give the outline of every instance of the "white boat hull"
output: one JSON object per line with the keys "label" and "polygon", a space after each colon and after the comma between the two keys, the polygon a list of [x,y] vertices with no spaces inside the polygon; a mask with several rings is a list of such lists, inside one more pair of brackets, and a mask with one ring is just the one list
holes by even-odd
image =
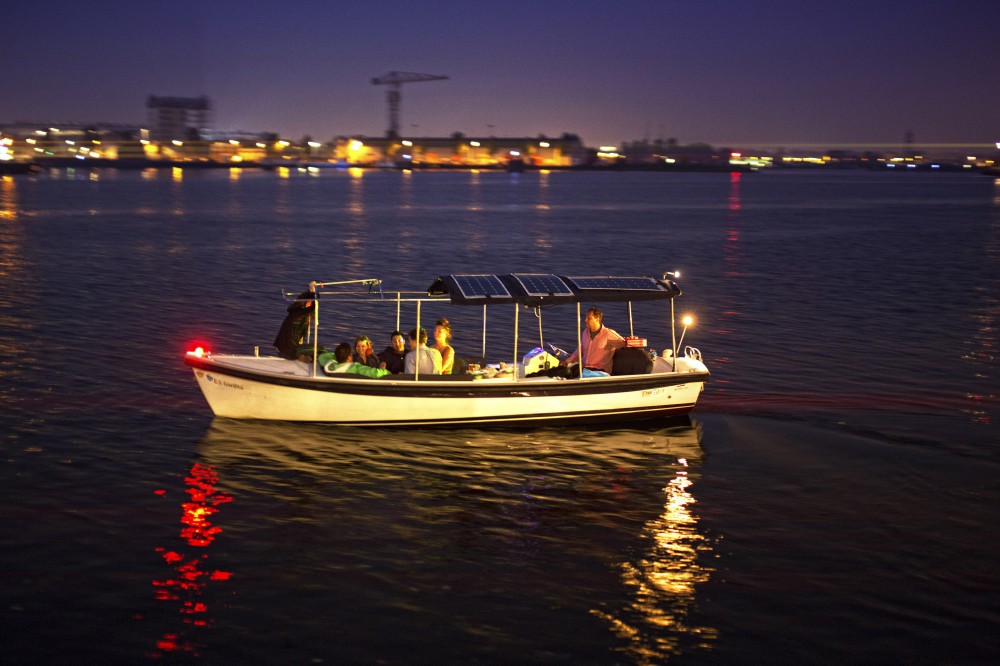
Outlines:
{"label": "white boat hull", "polygon": [[235,418],[319,422],[357,426],[381,426],[463,424],[475,425],[490,424],[521,425],[653,419],[685,414],[692,410],[710,374],[700,360],[679,358],[676,372],[661,358],[651,374],[580,379],[504,377],[474,380],[466,377],[388,378],[374,379],[353,375],[313,376],[311,364],[271,357],[237,356],[197,356],[189,353],[185,362],[193,368],[196,380],[216,416]]}

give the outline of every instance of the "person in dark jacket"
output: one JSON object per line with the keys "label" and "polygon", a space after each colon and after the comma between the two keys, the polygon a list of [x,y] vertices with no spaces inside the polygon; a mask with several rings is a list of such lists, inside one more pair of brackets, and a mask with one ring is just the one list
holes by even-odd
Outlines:
{"label": "person in dark jacket", "polygon": [[400,331],[397,330],[392,332],[390,337],[391,343],[379,356],[379,357],[385,368],[395,375],[404,372],[405,354],[405,350],[406,342],[404,336]]}
{"label": "person in dark jacket", "polygon": [[307,333],[315,310],[316,288],[316,281],[309,283],[309,289],[299,294],[294,302],[288,306],[286,316],[273,343],[281,356],[291,360],[311,360],[312,350],[300,349]]}

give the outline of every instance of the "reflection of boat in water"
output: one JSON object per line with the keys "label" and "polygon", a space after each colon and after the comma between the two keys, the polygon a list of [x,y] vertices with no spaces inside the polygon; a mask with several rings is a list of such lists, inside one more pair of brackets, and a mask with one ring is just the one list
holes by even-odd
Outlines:
{"label": "reflection of boat in water", "polygon": [[[186,360],[215,415],[236,418],[323,422],[359,426],[420,425],[530,425],[584,422],[639,421],[688,414],[693,408],[710,375],[696,347],[682,347],[684,331],[677,340],[672,303],[682,292],[667,273],[662,277],[561,276],[550,274],[513,274],[509,275],[447,275],[438,278],[426,291],[409,296],[394,291],[395,298],[384,298],[380,279],[317,283],[316,298],[305,299],[312,310],[312,358],[318,357],[319,303],[340,303],[346,313],[364,302],[380,302],[396,308],[398,330],[401,305],[416,306],[416,329],[420,328],[421,303],[444,302],[459,306],[482,306],[483,316],[483,358],[486,354],[486,310],[508,307],[514,311],[513,356],[493,365],[476,358],[468,371],[450,375],[400,374],[378,378],[335,372],[311,362],[274,357],[187,353]],[[630,333],[623,348],[616,350],[611,375],[580,366],[563,377],[549,374],[560,362],[541,347],[541,308],[560,305],[576,306],[576,331],[581,329],[581,303],[627,302],[631,329],[632,301],[669,301],[671,314],[670,347],[662,357],[645,351],[646,340]],[[539,323],[539,346],[518,359],[518,314],[522,308],[533,308]]]}
{"label": "reflection of boat in water", "polygon": [[671,420],[668,426],[592,430],[572,427],[546,427],[506,432],[468,428],[443,430],[413,429],[374,429],[368,434],[311,423],[276,423],[215,418],[197,450],[207,464],[214,466],[253,461],[254,465],[310,473],[325,474],[349,461],[356,463],[369,457],[374,461],[380,458],[409,461],[418,456],[423,459],[450,458],[449,465],[458,465],[480,454],[542,450],[572,451],[575,457],[602,464],[612,462],[642,464],[678,460],[695,461],[701,458],[701,425],[686,416]]}
{"label": "reflection of boat in water", "polygon": [[[364,623],[404,605],[417,624],[453,614],[464,618],[461,628],[442,628],[443,635],[460,642],[474,630],[509,638],[535,622],[555,627],[578,622],[592,630],[595,617],[608,628],[582,638],[553,635],[533,641],[546,649],[584,655],[589,648],[623,650],[638,662],[673,653],[671,646],[705,642],[708,630],[684,638],[696,590],[709,574],[703,559],[711,554],[699,533],[693,495],[702,458],[700,422],[668,427],[587,429],[567,427],[511,430],[471,429],[348,429],[310,423],[278,423],[215,419],[197,447],[199,463],[212,468],[236,505],[220,523],[228,535],[239,535],[241,551],[268,555],[281,564],[284,593],[273,601],[300,605],[299,590],[327,605],[350,601]],[[307,620],[298,628],[305,637],[330,631],[322,614],[314,626]],[[495,614],[508,604],[518,612]]]}

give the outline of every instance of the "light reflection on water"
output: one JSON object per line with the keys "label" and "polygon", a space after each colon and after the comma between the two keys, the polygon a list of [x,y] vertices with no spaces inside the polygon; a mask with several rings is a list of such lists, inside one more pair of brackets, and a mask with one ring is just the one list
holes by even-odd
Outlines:
{"label": "light reflection on water", "polygon": [[[218,476],[218,489],[234,499],[218,529],[240,534],[241,550],[274,547],[275,536],[310,543],[329,538],[321,563],[303,552],[283,570],[287,596],[304,587],[324,589],[334,596],[338,572],[350,572],[364,589],[393,591],[369,599],[357,612],[379,617],[399,603],[400,588],[412,615],[429,620],[449,608],[457,615],[452,630],[464,636],[487,630],[479,610],[465,609],[468,595],[494,599],[518,596],[518,616],[489,618],[490,632],[526,643],[518,648],[530,655],[532,642],[523,625],[535,621],[559,625],[558,613],[537,599],[578,597],[605,628],[585,641],[647,664],[679,652],[711,645],[714,630],[686,622],[700,585],[711,577],[712,544],[699,530],[694,490],[701,462],[700,423],[645,430],[537,430],[514,432],[468,430],[376,431],[215,419],[198,448],[200,466]],[[253,566],[245,562],[232,573],[234,593],[239,595],[242,575],[254,577]],[[567,622],[587,624],[576,606]],[[273,603],[286,607],[293,601],[278,596]]]}
{"label": "light reflection on water", "polygon": [[[220,506],[232,501],[232,496],[217,489],[218,479],[212,468],[196,462],[192,465],[189,475],[184,479],[188,501],[182,502],[180,538],[185,542],[189,550],[182,552],[162,546],[155,549],[165,563],[175,570],[169,578],[157,579],[152,582],[157,601],[179,606],[181,627],[164,633],[156,640],[153,655],[159,657],[172,653],[180,652],[198,655],[204,637],[193,632],[211,627],[215,620],[206,601],[206,588],[210,583],[229,580],[231,572],[210,568],[208,548],[224,529],[213,522]],[[164,496],[167,491],[161,490],[156,493]]]}
{"label": "light reflection on water", "polygon": [[[713,628],[689,623],[688,616],[694,605],[699,585],[708,582],[714,570],[704,563],[712,557],[713,549],[710,540],[699,531],[695,497],[689,489],[696,483],[699,458],[678,457],[675,475],[662,490],[665,502],[662,513],[643,527],[641,537],[647,546],[635,561],[626,561],[621,564],[623,586],[631,592],[632,598],[624,609],[616,613],[593,609],[593,613],[607,622],[616,635],[628,642],[623,650],[635,663],[648,664],[660,663],[681,650],[683,637],[693,639],[696,647],[709,649],[719,633]],[[700,423],[683,436],[695,439],[690,448],[692,453],[700,453]]]}

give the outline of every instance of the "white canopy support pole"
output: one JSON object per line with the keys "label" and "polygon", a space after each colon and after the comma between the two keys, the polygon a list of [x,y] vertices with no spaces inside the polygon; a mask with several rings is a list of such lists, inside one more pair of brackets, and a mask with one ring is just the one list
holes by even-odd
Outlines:
{"label": "white canopy support pole", "polygon": [[313,304],[314,309],[313,316],[313,352],[312,375],[315,378],[317,371],[318,341],[319,317],[319,307],[318,294],[314,293]]}
{"label": "white canopy support pole", "polygon": [[583,367],[584,369],[583,361],[582,338],[581,325],[582,327],[581,312],[581,305],[579,301],[577,303],[577,324],[578,344],[577,348],[579,352],[578,357],[578,367],[579,377],[583,379]]}
{"label": "white canopy support pole", "polygon": [[670,298],[671,310],[671,322],[672,344],[671,367],[672,371],[676,371],[677,342],[676,338],[674,304],[674,299]]}
{"label": "white canopy support pole", "polygon": [[397,292],[397,304],[396,321],[396,325],[394,330],[400,330],[401,316],[401,292]]}
{"label": "white canopy support pole", "polygon": [[419,379],[419,372],[421,357],[421,349],[420,345],[421,335],[420,315],[421,311],[421,301],[417,299],[416,320],[416,346],[413,351],[415,360],[415,369],[414,378],[415,380]]}
{"label": "white canopy support pole", "polygon": [[486,360],[486,305],[484,302],[483,307],[483,318],[482,341],[482,362],[485,366]]}
{"label": "white canopy support pole", "polygon": [[513,361],[513,368],[512,373],[514,382],[518,380],[518,366],[517,362],[518,346],[519,322],[519,314],[520,306],[515,302],[515,317]]}
{"label": "white canopy support pole", "polygon": [[539,348],[544,350],[543,331],[542,321],[541,308],[536,306],[534,309],[536,316],[538,320],[539,330]]}
{"label": "white canopy support pole", "polygon": [[628,300],[628,311],[630,331],[630,337],[634,337],[633,320],[632,306],[632,302]]}

